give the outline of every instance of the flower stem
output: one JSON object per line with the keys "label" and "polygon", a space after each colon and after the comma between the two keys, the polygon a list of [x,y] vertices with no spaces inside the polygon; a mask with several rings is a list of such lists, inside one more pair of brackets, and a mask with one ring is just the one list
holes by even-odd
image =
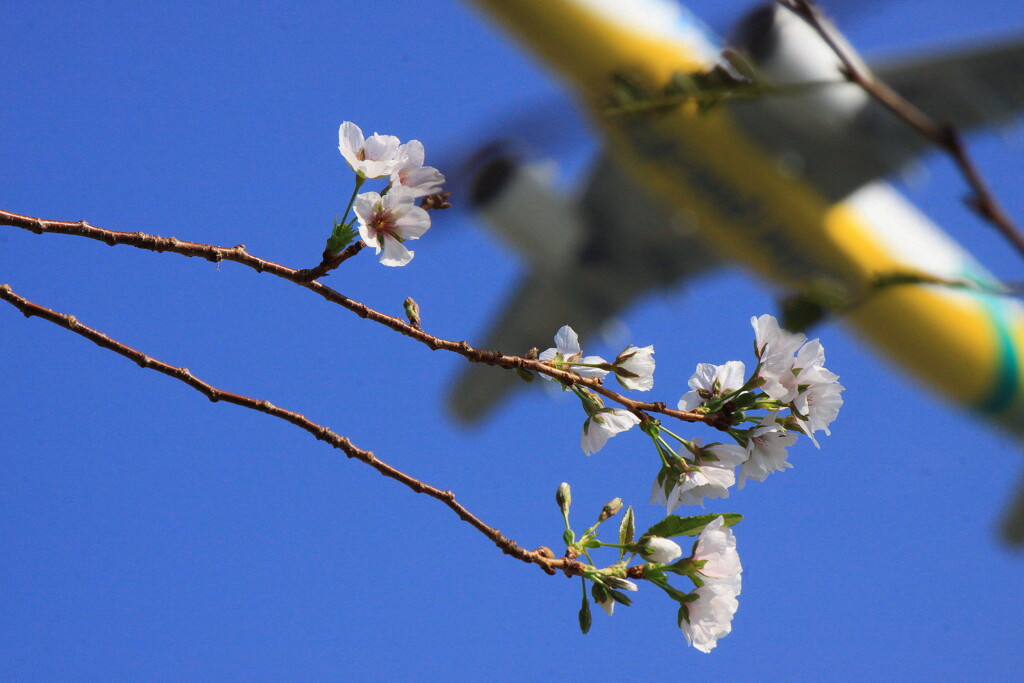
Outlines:
{"label": "flower stem", "polygon": [[341,224],[343,225],[346,223],[348,215],[354,203],[354,201],[360,189],[365,182],[366,178],[357,172],[355,180],[355,185],[351,196],[342,218]]}

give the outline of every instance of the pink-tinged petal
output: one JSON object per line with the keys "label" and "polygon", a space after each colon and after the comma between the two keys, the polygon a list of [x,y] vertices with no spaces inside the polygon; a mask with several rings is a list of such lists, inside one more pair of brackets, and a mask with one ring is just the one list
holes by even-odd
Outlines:
{"label": "pink-tinged petal", "polygon": [[357,196],[353,204],[353,209],[358,219],[361,224],[368,224],[372,223],[375,215],[382,202],[381,196],[375,192],[366,192]]}
{"label": "pink-tinged petal", "polygon": [[740,594],[742,583],[741,579],[742,567],[736,548],[736,539],[731,529],[725,526],[723,517],[718,517],[707,525],[698,538],[692,558],[695,561],[705,561],[705,565],[699,570],[701,575],[713,583],[726,584],[736,595]]}
{"label": "pink-tinged petal", "polygon": [[381,248],[376,231],[371,228],[367,225],[359,221],[358,227],[359,233],[362,240],[367,246],[375,247],[377,253],[381,253]]}
{"label": "pink-tinged petal", "polygon": [[413,190],[418,197],[436,193],[441,191],[445,178],[436,168],[429,166],[423,166],[406,172],[399,171],[392,175],[393,183],[396,175],[400,184]]}
{"label": "pink-tinged petal", "polygon": [[414,253],[406,248],[399,242],[389,236],[384,236],[383,252],[379,260],[382,265],[394,267],[403,266],[412,260]]}
{"label": "pink-tinged petal", "polygon": [[396,223],[403,239],[411,240],[417,239],[421,236],[430,228],[431,222],[428,212],[419,207],[413,206],[405,212],[402,216],[397,218]]}
{"label": "pink-tinged petal", "polygon": [[581,353],[578,336],[570,326],[566,325],[561,328],[557,332],[554,339],[557,351],[566,357]]}

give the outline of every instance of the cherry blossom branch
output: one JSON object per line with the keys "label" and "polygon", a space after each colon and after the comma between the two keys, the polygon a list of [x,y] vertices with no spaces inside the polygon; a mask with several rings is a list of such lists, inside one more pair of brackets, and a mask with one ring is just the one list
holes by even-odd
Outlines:
{"label": "cherry blossom branch", "polygon": [[[141,367],[151,369],[178,380],[206,396],[212,402],[223,401],[275,417],[293,424],[344,453],[348,457],[370,466],[384,476],[399,482],[417,493],[422,493],[443,503],[459,517],[492,541],[502,552],[524,562],[538,565],[545,572],[552,575],[561,569],[568,577],[583,574],[584,564],[570,558],[555,558],[551,550],[546,548],[527,550],[478,518],[456,500],[453,492],[429,485],[395,468],[376,457],[373,452],[359,448],[348,439],[296,412],[279,407],[266,400],[260,400],[220,389],[196,377],[186,368],[167,364],[79,322],[74,315],[62,314],[37,304],[13,292],[8,284],[0,285],[0,299],[9,302],[27,317],[39,317],[81,336],[136,363]],[[642,566],[635,573],[639,576]]]}
{"label": "cherry blossom branch", "polygon": [[965,203],[981,217],[996,228],[1016,249],[1020,255],[1024,257],[1024,236],[998,202],[975,164],[967,152],[959,132],[951,125],[938,123],[868,71],[864,70],[847,50],[828,29],[823,21],[820,9],[810,0],[776,0],[777,3],[791,10],[806,20],[830,47],[842,64],[840,71],[846,79],[858,85],[867,93],[910,127],[950,157],[972,190],[973,195],[965,199]]}
{"label": "cherry blossom branch", "polygon": [[702,422],[716,428],[724,428],[723,416],[670,409],[662,402],[648,402],[633,400],[605,387],[599,379],[582,378],[571,372],[555,368],[541,361],[473,347],[466,341],[453,341],[432,335],[401,319],[377,311],[315,280],[308,279],[312,269],[296,269],[249,254],[244,245],[225,247],[182,240],[139,232],[121,232],[94,226],[83,220],[76,222],[47,220],[0,210],[0,224],[23,229],[39,234],[48,233],[65,234],[101,241],[111,246],[126,245],[159,253],[170,252],[190,257],[199,257],[215,263],[229,261],[291,281],[360,316],[371,320],[424,344],[433,350],[444,350],[461,355],[471,362],[487,364],[512,370],[523,369],[547,375],[567,386],[579,384],[604,397],[621,405],[642,419],[649,417],[644,413],[657,413],[688,422]]}

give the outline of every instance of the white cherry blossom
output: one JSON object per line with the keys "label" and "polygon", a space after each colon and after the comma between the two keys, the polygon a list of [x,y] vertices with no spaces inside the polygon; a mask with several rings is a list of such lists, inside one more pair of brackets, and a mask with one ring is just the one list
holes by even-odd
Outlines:
{"label": "white cherry blossom", "polygon": [[627,410],[616,408],[604,408],[587,418],[584,424],[581,439],[581,446],[585,454],[589,456],[600,450],[610,437],[628,430],[640,422],[639,418]]}
{"label": "white cherry blossom", "polygon": [[407,240],[418,239],[430,226],[430,218],[425,210],[415,205],[412,191],[402,187],[393,187],[384,197],[375,192],[361,193],[354,202],[354,210],[358,220],[360,237],[369,246],[374,246],[382,264],[388,266],[403,266],[413,259],[414,252],[408,250],[402,243]]}
{"label": "white cherry blossom", "polygon": [[[582,357],[582,352],[576,332],[570,326],[566,325],[559,329],[554,338],[556,346],[543,351],[538,358],[542,361],[553,361],[572,364],[579,363],[590,365],[606,364],[603,358],[596,356]],[[572,365],[571,370],[582,377],[589,378],[603,378],[608,374],[608,370],[597,368]],[[545,375],[541,375],[549,379],[553,379]]]}
{"label": "white cherry blossom", "polygon": [[802,429],[817,446],[817,441],[813,435],[817,430],[830,434],[829,426],[836,418],[843,403],[840,393],[845,388],[837,382],[839,376],[824,368],[824,353],[819,340],[815,339],[805,345],[796,356],[791,383],[795,396],[791,402],[796,418]]}
{"label": "white cherry blossom", "polygon": [[339,150],[352,169],[368,178],[376,178],[391,175],[399,161],[398,156],[400,141],[396,136],[374,134],[366,140],[361,130],[356,124],[346,121],[339,128]]}
{"label": "white cherry blossom", "polygon": [[735,593],[727,585],[710,583],[697,588],[692,592],[698,596],[695,601],[684,603],[680,610],[679,625],[689,644],[703,652],[708,653],[717,646],[717,640],[731,633],[731,623],[738,606]]}
{"label": "white cherry blossom", "polygon": [[649,562],[665,564],[672,563],[682,555],[682,551],[679,545],[669,539],[656,536],[649,536],[640,539],[638,543],[640,550],[640,555]]}
{"label": "white cherry blossom", "polygon": [[691,391],[683,395],[676,406],[681,410],[691,411],[707,400],[734,392],[744,385],[746,380],[744,363],[740,361],[730,361],[722,365],[715,365],[708,363],[701,363],[697,365],[695,372],[688,381]]}
{"label": "white cherry blossom", "polygon": [[653,345],[641,347],[630,345],[617,357],[614,363],[617,369],[624,370],[632,376],[626,376],[616,371],[616,378],[621,385],[631,390],[645,391],[653,388],[653,373],[655,369],[655,362],[653,358],[654,349]]}
{"label": "white cherry blossom", "polygon": [[767,313],[759,317],[751,317],[751,323],[755,331],[755,354],[759,360],[758,376],[765,380],[761,388],[769,397],[788,403],[795,397],[796,393],[791,382],[794,363],[794,355],[806,340],[806,336],[799,333],[791,333],[779,327],[777,319]]}
{"label": "white cherry blossom", "polygon": [[425,152],[422,143],[417,140],[411,140],[400,147],[397,153],[395,169],[390,174],[390,181],[393,187],[400,185],[413,190],[414,196],[419,197],[439,192],[445,180],[444,176],[436,168],[424,165]]}
{"label": "white cherry blossom", "polygon": [[704,498],[727,498],[729,494],[728,489],[735,484],[735,467],[747,459],[746,449],[734,444],[713,444],[701,447],[700,439],[694,439],[697,455],[693,456],[693,464],[690,468],[674,477],[671,472],[663,469],[655,480],[651,503],[665,503],[668,515],[681,505],[703,505]]}
{"label": "white cherry blossom", "polygon": [[707,525],[698,538],[691,560],[695,562],[702,561],[706,564],[698,570],[701,580],[708,584],[721,584],[731,588],[737,596],[741,591],[741,580],[742,566],[736,548],[736,539],[731,529],[725,525],[723,517],[719,516]]}
{"label": "white cherry blossom", "polygon": [[739,488],[743,488],[747,479],[762,481],[772,472],[781,471],[792,466],[787,460],[788,454],[786,449],[796,441],[798,435],[786,431],[776,420],[776,411],[764,415],[760,424],[752,430],[747,447],[748,459],[740,466],[739,479]]}

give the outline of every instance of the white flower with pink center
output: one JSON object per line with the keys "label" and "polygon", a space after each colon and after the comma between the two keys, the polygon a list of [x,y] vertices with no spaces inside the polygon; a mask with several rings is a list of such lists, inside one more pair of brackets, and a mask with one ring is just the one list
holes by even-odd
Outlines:
{"label": "white flower with pink center", "polygon": [[354,210],[358,220],[360,237],[369,246],[374,246],[382,264],[388,266],[403,266],[413,259],[414,253],[402,245],[405,240],[418,239],[430,226],[430,219],[427,212],[414,204],[414,194],[412,190],[402,187],[393,187],[384,197],[375,192],[364,193],[358,196],[354,203]]}

